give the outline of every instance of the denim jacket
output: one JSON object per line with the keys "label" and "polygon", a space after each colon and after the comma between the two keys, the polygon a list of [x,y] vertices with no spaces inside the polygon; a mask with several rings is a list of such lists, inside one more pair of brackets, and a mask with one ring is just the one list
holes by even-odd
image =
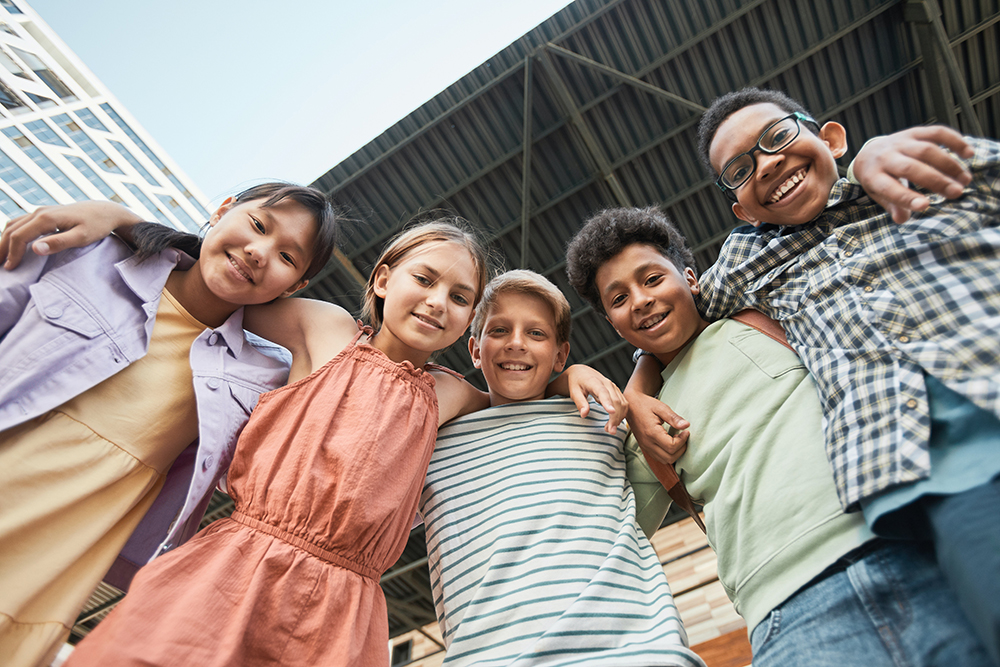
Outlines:
{"label": "denim jacket", "polygon": [[[89,246],[44,257],[28,252],[18,269],[0,272],[0,430],[5,430],[44,414],[110,377],[146,354],[162,290],[172,270],[191,266],[192,258],[172,248],[140,262],[120,240],[109,238]],[[105,579],[120,588],[127,587],[135,570],[152,558],[186,541],[196,532],[212,494],[228,468],[238,437],[261,393],[285,384],[291,359],[285,349],[242,331],[242,308],[219,327],[203,331],[192,345],[189,356],[197,405],[199,438],[176,459],[159,495]]]}

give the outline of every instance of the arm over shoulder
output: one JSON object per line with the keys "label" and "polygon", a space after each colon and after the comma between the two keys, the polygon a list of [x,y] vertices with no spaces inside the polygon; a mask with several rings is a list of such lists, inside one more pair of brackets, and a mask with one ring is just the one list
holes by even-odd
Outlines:
{"label": "arm over shoulder", "polygon": [[310,374],[335,356],[349,344],[358,330],[356,322],[351,314],[339,306],[328,302],[302,298],[287,298],[266,304],[245,307],[244,327],[255,334],[272,341],[288,349],[293,359],[289,382],[293,382]]}

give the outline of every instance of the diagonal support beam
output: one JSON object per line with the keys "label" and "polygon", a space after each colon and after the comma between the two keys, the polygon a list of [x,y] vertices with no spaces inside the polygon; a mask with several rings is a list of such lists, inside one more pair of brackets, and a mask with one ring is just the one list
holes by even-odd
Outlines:
{"label": "diagonal support beam", "polygon": [[555,54],[594,69],[615,79],[658,97],[664,98],[668,101],[678,104],[699,113],[706,111],[706,107],[627,74],[569,50],[551,43],[547,43],[544,48]]}
{"label": "diagonal support beam", "polygon": [[576,105],[568,88],[556,69],[548,54],[544,51],[539,54],[539,58],[565,115],[569,117],[572,124],[597,167],[604,180],[608,185],[620,206],[631,206],[631,202],[619,180],[612,170],[611,164],[599,146],[597,141]]}

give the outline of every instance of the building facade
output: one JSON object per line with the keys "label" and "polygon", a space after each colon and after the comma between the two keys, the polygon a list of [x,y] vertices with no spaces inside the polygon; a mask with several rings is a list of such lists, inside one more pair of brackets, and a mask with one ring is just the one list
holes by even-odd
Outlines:
{"label": "building facade", "polygon": [[103,199],[122,203],[147,220],[194,232],[210,217],[207,200],[96,77],[24,0],[0,0],[0,228],[9,220],[41,206]]}

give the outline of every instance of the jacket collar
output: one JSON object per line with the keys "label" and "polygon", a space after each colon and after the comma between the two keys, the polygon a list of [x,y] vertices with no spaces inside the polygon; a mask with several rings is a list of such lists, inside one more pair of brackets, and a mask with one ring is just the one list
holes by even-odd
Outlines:
{"label": "jacket collar", "polygon": [[[129,288],[146,304],[157,303],[168,278],[174,269],[185,270],[191,267],[196,260],[183,252],[173,248],[168,248],[154,256],[142,261],[133,254],[116,264],[116,268]],[[231,353],[236,359],[241,355],[245,340],[242,323],[243,317],[243,308],[239,308],[220,326],[214,329],[213,333],[220,335]]]}

